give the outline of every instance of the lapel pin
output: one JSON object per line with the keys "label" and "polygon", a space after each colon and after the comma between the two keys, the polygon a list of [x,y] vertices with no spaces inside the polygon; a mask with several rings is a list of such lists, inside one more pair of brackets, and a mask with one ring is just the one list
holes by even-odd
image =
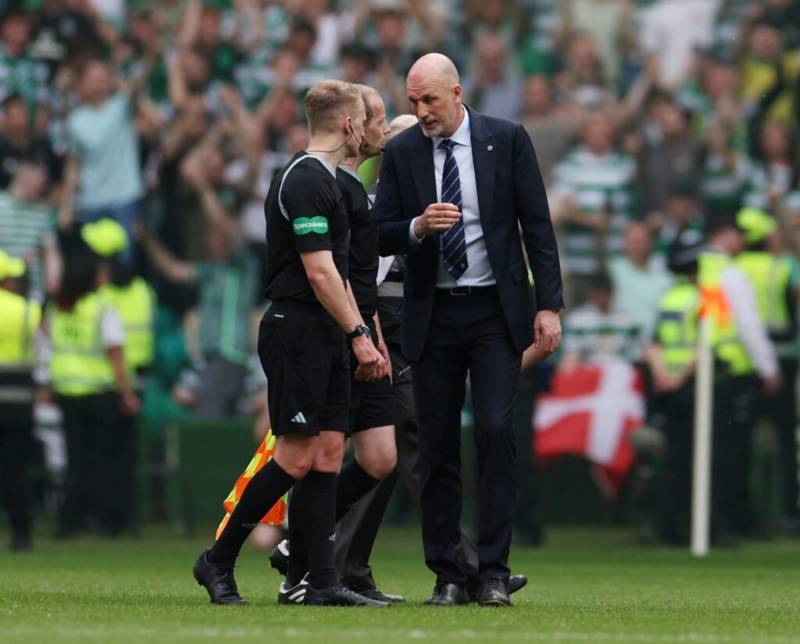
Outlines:
{"label": "lapel pin", "polygon": [[492,145],[488,145],[487,148],[488,151],[492,151],[493,150],[493,146]]}

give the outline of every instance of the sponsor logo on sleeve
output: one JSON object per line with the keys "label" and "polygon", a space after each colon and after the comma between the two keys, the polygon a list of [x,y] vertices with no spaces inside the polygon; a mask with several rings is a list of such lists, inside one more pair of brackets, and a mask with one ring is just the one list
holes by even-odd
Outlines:
{"label": "sponsor logo on sleeve", "polygon": [[329,229],[328,220],[322,216],[309,217],[299,217],[293,221],[293,230],[295,235],[305,235],[310,233],[323,234],[327,233]]}

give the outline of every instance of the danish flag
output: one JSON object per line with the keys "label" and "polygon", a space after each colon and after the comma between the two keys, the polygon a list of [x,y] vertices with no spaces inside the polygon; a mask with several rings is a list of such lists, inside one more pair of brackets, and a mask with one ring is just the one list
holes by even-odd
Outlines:
{"label": "danish flag", "polygon": [[535,453],[539,459],[546,462],[564,454],[574,454],[584,457],[596,465],[596,471],[607,484],[602,487],[613,497],[619,492],[626,475],[634,461],[634,453],[628,439],[629,434],[643,422],[645,417],[645,404],[641,374],[634,366],[622,361],[605,361],[585,364],[574,370],[556,373],[553,378],[551,390],[539,396],[533,421]]}

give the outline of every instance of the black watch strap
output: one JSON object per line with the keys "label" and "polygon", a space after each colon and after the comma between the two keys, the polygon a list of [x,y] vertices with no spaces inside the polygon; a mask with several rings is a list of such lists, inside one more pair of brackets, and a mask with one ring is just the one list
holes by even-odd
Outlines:
{"label": "black watch strap", "polygon": [[369,327],[363,324],[359,324],[355,326],[353,331],[346,335],[348,341],[351,341],[357,337],[364,335],[370,338],[371,334]]}

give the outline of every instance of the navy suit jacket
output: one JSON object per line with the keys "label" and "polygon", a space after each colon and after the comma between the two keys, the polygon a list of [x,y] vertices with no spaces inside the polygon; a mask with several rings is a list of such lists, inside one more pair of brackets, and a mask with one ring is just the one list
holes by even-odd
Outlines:
{"label": "navy suit jacket", "polygon": [[[544,187],[533,147],[527,132],[521,125],[485,115],[469,110],[472,147],[481,223],[489,261],[495,276],[502,312],[514,345],[520,353],[532,343],[536,306],[543,309],[563,308],[562,285],[558,253]],[[408,359],[416,362],[422,354],[428,333],[433,306],[439,261],[438,236],[428,236],[419,244],[410,249],[409,234],[410,221],[437,200],[431,139],[425,136],[418,124],[390,139],[384,152],[374,209],[379,225],[379,246],[381,255],[408,255],[405,279],[402,334],[403,350]],[[531,289],[522,248],[524,244],[536,285]]]}

